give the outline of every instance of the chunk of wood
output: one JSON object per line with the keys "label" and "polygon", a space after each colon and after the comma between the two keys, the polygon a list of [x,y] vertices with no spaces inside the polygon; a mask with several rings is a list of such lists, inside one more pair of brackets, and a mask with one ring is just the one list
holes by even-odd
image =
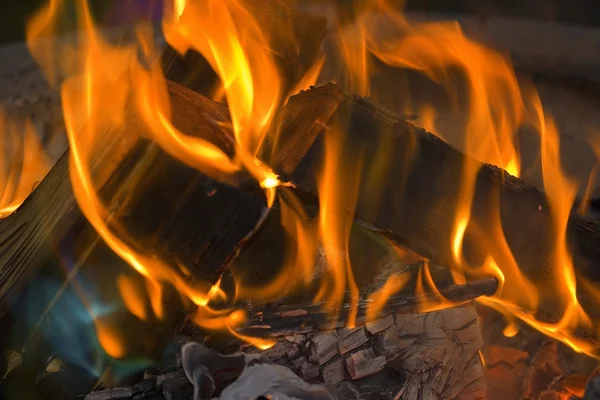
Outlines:
{"label": "chunk of wood", "polygon": [[377,356],[372,349],[364,349],[366,350],[361,350],[354,353],[345,358],[348,371],[352,379],[360,379],[374,374],[384,369],[386,362],[385,356]]}
{"label": "chunk of wood", "polygon": [[172,376],[165,380],[162,385],[162,390],[165,400],[186,400],[192,398],[194,391],[193,386],[182,371],[179,371],[178,374]]}
{"label": "chunk of wood", "polygon": [[322,372],[322,378],[324,382],[332,385],[336,385],[346,379],[346,370],[345,363],[343,359],[338,359],[338,360],[324,366]]}
{"label": "chunk of wood", "polygon": [[131,399],[133,395],[133,392],[132,388],[114,388],[90,393],[85,396],[85,400],[122,400]]}
{"label": "chunk of wood", "polygon": [[[384,330],[374,334],[372,338],[361,346],[341,355],[341,345],[330,346],[337,350],[335,355],[321,366],[321,374],[313,381],[336,385],[341,382],[360,379],[361,385],[372,387],[396,378],[399,383],[404,383],[401,389],[392,393],[383,390],[379,394],[384,399],[410,398],[416,400],[427,400],[431,398],[454,398],[468,400],[486,398],[486,382],[482,360],[479,354],[482,344],[478,317],[473,304],[466,304],[461,306],[420,314],[391,315],[396,322]],[[366,329],[366,323],[361,323],[354,329],[340,328],[337,336],[325,331],[321,331],[317,328],[298,343],[300,352],[286,360],[266,358],[272,361],[283,362],[302,378],[306,372],[312,350],[307,344],[324,333],[339,343],[361,329]],[[456,341],[455,337],[474,337],[465,343]],[[290,343],[285,336],[281,336],[276,340]],[[236,348],[227,347],[228,351],[235,351]],[[415,329],[406,329],[407,326],[419,327]],[[314,371],[319,366],[314,362]],[[360,385],[356,385],[360,393]]]}
{"label": "chunk of wood", "polygon": [[365,327],[361,326],[351,329],[344,329],[340,330],[339,335],[339,342],[338,344],[340,353],[343,355],[350,351],[355,349],[367,342],[369,339],[366,334]]}
{"label": "chunk of wood", "polygon": [[299,376],[306,381],[310,381],[315,379],[319,377],[320,370],[319,365],[308,362],[305,362],[300,366],[299,371]]}
{"label": "chunk of wood", "polygon": [[365,326],[368,332],[373,335],[391,327],[394,323],[394,318],[393,314],[389,314],[389,315],[371,322],[366,322]]}
{"label": "chunk of wood", "polygon": [[[340,310],[328,309],[321,304],[301,305],[288,304],[281,306],[267,306],[251,311],[246,325],[239,328],[246,334],[277,336],[285,336],[291,332],[306,331],[323,328],[332,324],[343,325],[348,312],[347,308]],[[439,288],[442,298],[436,294],[428,292],[416,295],[410,292],[402,291],[390,297],[381,311],[382,314],[393,313],[396,317],[396,324],[408,335],[422,335],[427,329],[425,325],[425,314],[417,312],[421,304],[436,304],[450,300],[457,304],[470,302],[480,296],[491,295],[496,291],[498,283],[494,278],[485,278],[459,285],[450,285]],[[367,336],[357,328],[355,329],[343,329],[339,331],[341,345],[344,350],[349,346],[353,348],[361,345]],[[371,329],[378,329],[368,321],[366,312],[369,302],[362,300],[358,303],[357,323],[368,323]],[[303,309],[300,317],[293,312],[284,317],[288,311],[292,311],[299,308]],[[389,318],[381,323],[389,326],[390,322]],[[333,343],[332,338],[327,344]],[[254,250],[254,246],[247,249]],[[393,324],[393,315],[390,320]]]}
{"label": "chunk of wood", "polygon": [[321,365],[332,359],[336,355],[338,354],[338,341],[335,332],[322,332],[311,338],[311,345],[310,360]]}
{"label": "chunk of wood", "polygon": [[[358,173],[361,189],[356,210],[357,216],[375,231],[387,234],[394,240],[413,251],[441,265],[453,265],[452,244],[457,205],[464,166],[467,161],[479,167],[471,210],[470,223],[466,230],[463,253],[470,265],[481,265],[492,248],[485,248],[480,239],[492,230],[492,225],[498,218],[512,254],[523,272],[534,281],[547,281],[553,279],[555,268],[553,264],[554,239],[550,203],[544,193],[494,166],[477,162],[426,131],[415,127],[403,117],[393,114],[367,99],[342,95],[333,118],[328,121],[328,126],[336,128],[325,130],[290,178],[299,189],[307,193],[317,193],[317,181],[325,155],[325,138],[343,141],[343,152],[362,158],[362,169]],[[573,254],[573,264],[577,274],[591,281],[600,281],[600,270],[597,266],[600,255],[600,222],[573,214],[569,218],[567,233],[568,244]],[[542,304],[540,318],[556,322],[563,313],[554,304]],[[341,92],[331,84],[314,90],[326,92]]]}

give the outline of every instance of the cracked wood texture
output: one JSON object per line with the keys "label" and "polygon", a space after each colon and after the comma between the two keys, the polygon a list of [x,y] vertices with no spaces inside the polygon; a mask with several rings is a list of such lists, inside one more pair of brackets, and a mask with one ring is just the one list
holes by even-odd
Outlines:
{"label": "cracked wood texture", "polygon": [[[461,306],[427,313],[393,313],[366,324],[361,324],[352,329],[318,330],[280,337],[275,346],[260,354],[276,363],[288,366],[305,381],[339,385],[348,382],[354,385],[361,395],[378,394],[386,399],[421,400],[449,399],[474,400],[486,398],[486,387],[485,370],[480,355],[480,350],[483,345],[477,313],[471,302]],[[249,350],[243,347],[233,347],[227,351]]]}
{"label": "cracked wood texture", "polygon": [[[288,367],[306,382],[324,385],[339,400],[379,399],[384,400],[437,400],[447,399],[476,400],[486,398],[486,376],[479,353],[482,343],[478,318],[472,303],[458,307],[421,314],[390,313],[370,323],[360,325],[353,329],[319,330],[279,337],[275,347],[260,353],[238,344],[220,348],[220,352],[208,355],[200,365],[207,367],[217,383],[217,393],[241,375],[244,366],[273,363]],[[85,400],[97,400],[117,398],[124,400],[147,398],[157,399],[192,399],[193,387],[182,369],[190,368],[190,359],[178,353],[166,366],[148,369],[142,381],[132,382],[133,386],[109,388],[87,394]],[[178,347],[194,342],[203,342],[206,338],[201,335],[177,336],[174,341]]]}

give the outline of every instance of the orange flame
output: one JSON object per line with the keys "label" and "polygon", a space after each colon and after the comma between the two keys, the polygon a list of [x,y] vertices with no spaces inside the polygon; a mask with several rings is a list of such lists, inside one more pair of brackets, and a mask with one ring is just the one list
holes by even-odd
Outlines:
{"label": "orange flame", "polygon": [[[214,308],[214,304],[226,297],[219,283],[191,282],[187,266],[171,265],[152,254],[148,254],[111,214],[109,205],[98,196],[97,167],[93,161],[98,151],[119,141],[118,135],[135,136],[135,132],[122,132],[127,120],[135,117],[144,124],[144,134],[170,155],[208,175],[247,172],[264,188],[269,208],[278,200],[282,226],[290,238],[283,270],[263,287],[255,288],[245,285],[241,276],[236,276],[237,298],[267,301],[281,298],[314,280],[315,254],[320,244],[326,256],[326,268],[320,279],[316,301],[325,301],[328,308],[339,309],[347,289],[350,293],[349,327],[355,324],[359,294],[349,257],[349,239],[360,188],[362,165],[360,153],[350,163],[340,127],[325,127],[325,162],[319,178],[319,216],[312,221],[301,202],[258,155],[265,154],[266,134],[278,128],[272,126],[276,112],[292,93],[287,93],[265,30],[241,0],[175,0],[167,5],[162,27],[166,40],[181,53],[194,49],[206,59],[221,80],[221,91],[229,106],[232,130],[235,146],[233,159],[208,141],[181,132],[172,124],[167,84],[158,63],[159,55],[146,25],[137,28],[136,42],[118,47],[103,40],[94,24],[86,0],[77,2],[81,32],[77,44],[61,44],[53,38],[64,5],[62,0],[52,0],[30,20],[27,37],[29,48],[52,84],[61,83],[62,101],[71,153],[70,174],[74,193],[81,210],[108,246],[144,278],[145,288],[122,276],[117,281],[126,309],[143,320],[153,314],[161,319],[163,284],[173,285],[186,300],[198,306],[193,319],[202,328],[224,330],[263,349],[273,345],[272,341],[247,337],[236,330],[247,320],[243,310]],[[360,8],[355,30],[338,29],[336,36],[349,87],[360,94],[371,94],[372,56],[389,65],[419,71],[446,89],[455,109],[464,117],[464,147],[466,154],[451,240],[452,272],[456,283],[466,282],[468,276],[493,276],[500,282],[497,294],[479,301],[504,313],[510,324],[505,331],[506,335],[516,334],[515,317],[578,350],[592,354],[596,350],[573,335],[576,327],[590,322],[576,297],[577,282],[566,240],[566,226],[577,186],[560,169],[558,134],[550,118],[544,115],[538,96],[527,97],[535,111],[534,123],[540,132],[544,186],[549,197],[555,239],[553,264],[556,281],[551,284],[530,281],[523,275],[504,236],[499,211],[486,227],[472,226],[470,211],[481,161],[500,166],[515,177],[520,173],[520,160],[514,134],[525,121],[527,108],[510,62],[505,56],[466,37],[457,23],[434,23],[408,24],[401,12],[391,7],[385,0],[376,0]],[[444,298],[436,286],[427,264],[420,272],[415,290],[436,297],[419,305],[422,312],[456,305]],[[109,355],[122,358],[126,353],[122,338],[104,321],[95,321],[99,339]],[[374,319],[390,296],[401,289],[406,282],[395,274],[371,298],[367,316]],[[558,293],[565,312],[558,323],[539,322],[535,316],[544,296]],[[482,265],[468,265],[462,252],[465,233],[479,231],[478,244],[486,256]],[[384,14],[396,30],[390,36],[378,37],[370,25],[369,13]],[[321,58],[298,84],[296,91],[315,82],[325,61]],[[434,130],[435,112],[425,108],[425,124]],[[12,207],[16,197],[6,200],[3,192],[0,208]]]}
{"label": "orange flame", "polygon": [[[53,83],[59,81],[54,54],[72,53],[77,62],[73,65],[61,66],[67,77],[60,86],[66,127],[71,150],[70,171],[74,194],[83,213],[111,249],[147,279],[147,285],[153,311],[159,317],[162,313],[160,284],[171,284],[196,305],[204,306],[220,292],[214,286],[191,284],[179,270],[152,255],[136,250],[136,243],[115,220],[108,218],[108,207],[99,199],[93,178],[92,165],[95,152],[108,139],[107,134],[124,124],[128,111],[134,110],[148,128],[147,134],[165,150],[186,163],[201,170],[214,170],[229,173],[239,170],[242,166],[250,170],[272,196],[278,182],[273,173],[253,157],[268,126],[279,92],[256,99],[248,60],[237,72],[230,68],[242,61],[228,59],[230,50],[239,57],[248,56],[239,40],[224,49],[216,49],[210,34],[202,44],[204,52],[215,51],[214,60],[223,67],[228,94],[232,90],[241,97],[232,98],[230,103],[238,147],[238,161],[232,161],[213,144],[178,131],[170,122],[168,97],[166,83],[157,63],[158,55],[153,47],[148,29],[138,28],[137,45],[115,47],[103,40],[93,22],[86,2],[78,2],[77,6],[83,33],[78,44],[68,48],[61,48],[52,39],[61,5],[61,1],[53,0],[31,20],[28,35],[29,48]],[[143,316],[137,294],[131,293],[128,281],[120,281],[121,290],[128,308],[138,315]],[[123,354],[115,345],[121,341],[116,337],[107,338],[115,333],[97,325],[98,333],[109,346],[106,350],[110,355]],[[232,23],[229,9],[215,5],[213,22]],[[40,43],[50,41],[58,52],[49,54]],[[266,68],[268,51],[261,49],[265,61],[252,68]],[[189,13],[182,14],[179,29],[184,29],[186,18],[196,10],[192,9]],[[256,27],[250,26],[247,32],[257,34]],[[240,13],[235,3],[228,6]],[[212,35],[217,35],[216,24]]]}
{"label": "orange flame", "polygon": [[0,109],[0,154],[2,161],[0,161],[0,218],[4,218],[16,210],[31,192],[36,184],[41,181],[49,170],[51,165],[50,160],[43,150],[37,134],[31,122],[27,120],[23,124],[11,119]]}
{"label": "orange flame", "polygon": [[145,320],[147,316],[146,310],[146,306],[143,300],[144,295],[141,289],[137,286],[135,281],[130,277],[123,275],[117,276],[117,284],[127,309],[134,315],[140,319]]}
{"label": "orange flame", "polygon": [[[464,166],[451,242],[454,265],[452,271],[456,282],[464,282],[466,273],[471,276],[488,275],[496,277],[501,285],[493,297],[478,299],[482,303],[495,308],[505,314],[509,323],[505,331],[506,336],[516,334],[515,316],[546,334],[568,344],[576,350],[593,354],[597,351],[590,344],[576,338],[574,334],[576,327],[590,323],[577,298],[577,283],[566,241],[566,227],[577,186],[565,176],[560,167],[558,134],[550,118],[545,117],[537,94],[526,99],[532,104],[537,116],[535,124],[540,132],[544,187],[550,199],[551,215],[554,225],[554,270],[556,282],[549,284],[529,281],[521,272],[504,237],[499,210],[495,219],[478,236],[478,244],[488,255],[482,266],[469,266],[462,254],[464,236],[470,226],[471,204],[481,161],[499,166],[515,177],[519,175],[520,159],[515,143],[515,134],[526,119],[526,105],[512,67],[506,57],[466,37],[456,22],[409,24],[401,13],[384,0],[372,1],[358,17],[355,24],[346,35],[337,34],[339,45],[349,74],[354,75],[350,80],[350,88],[368,94],[368,53],[389,65],[420,71],[446,89],[455,107],[465,119],[463,149],[474,159],[467,158]],[[551,324],[538,321],[535,316],[541,301],[540,297],[556,296],[558,292],[565,311],[559,322]],[[376,24],[382,24],[382,14],[396,31],[383,37],[377,37]],[[423,292],[424,286],[435,287],[427,267],[422,270],[417,289]],[[427,106],[424,116],[424,125],[433,130],[435,113]],[[456,73],[457,71],[467,85],[461,85]],[[464,86],[467,90],[466,100],[460,89]],[[378,18],[375,23],[369,18]]]}
{"label": "orange flame", "polygon": [[370,295],[368,299],[368,305],[366,313],[366,317],[367,321],[373,321],[380,315],[389,298],[403,289],[408,282],[410,278],[409,274],[394,274],[389,277],[381,288]]}

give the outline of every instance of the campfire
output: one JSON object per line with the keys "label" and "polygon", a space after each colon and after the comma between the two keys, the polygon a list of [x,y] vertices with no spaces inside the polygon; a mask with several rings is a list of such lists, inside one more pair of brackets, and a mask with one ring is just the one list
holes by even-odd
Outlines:
{"label": "campfire", "polygon": [[[600,352],[596,310],[599,299],[600,224],[587,214],[596,166],[587,182],[578,182],[563,170],[559,129],[533,84],[517,74],[508,56],[466,35],[457,22],[415,22],[385,0],[376,0],[322,17],[314,15],[304,3],[278,0],[165,0],[160,23],[142,19],[118,34],[109,34],[95,20],[86,1],[51,0],[28,20],[27,47],[51,88],[58,92],[68,148],[55,163],[39,140],[33,122],[17,120],[9,111],[2,114],[0,188],[0,243],[3,395],[8,399],[231,399],[501,399],[567,399],[598,396],[600,389],[595,370]],[[413,94],[399,77],[415,73],[441,92],[459,121],[450,127],[432,102],[413,106]],[[537,140],[543,192],[528,183],[518,135],[525,128]],[[74,8],[77,31],[66,35],[62,28]],[[592,143],[600,159],[600,142]]]}

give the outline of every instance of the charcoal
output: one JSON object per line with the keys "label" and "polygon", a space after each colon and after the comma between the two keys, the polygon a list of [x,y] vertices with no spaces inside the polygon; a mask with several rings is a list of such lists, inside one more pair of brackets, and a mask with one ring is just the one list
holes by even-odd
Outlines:
{"label": "charcoal", "polygon": [[90,393],[85,396],[85,400],[118,400],[133,399],[133,390],[130,386],[126,388],[115,388],[98,391]]}
{"label": "charcoal", "polygon": [[166,400],[191,400],[193,396],[194,389],[192,385],[182,372],[180,375],[172,376],[167,379],[163,381],[162,386],[163,395]]}

